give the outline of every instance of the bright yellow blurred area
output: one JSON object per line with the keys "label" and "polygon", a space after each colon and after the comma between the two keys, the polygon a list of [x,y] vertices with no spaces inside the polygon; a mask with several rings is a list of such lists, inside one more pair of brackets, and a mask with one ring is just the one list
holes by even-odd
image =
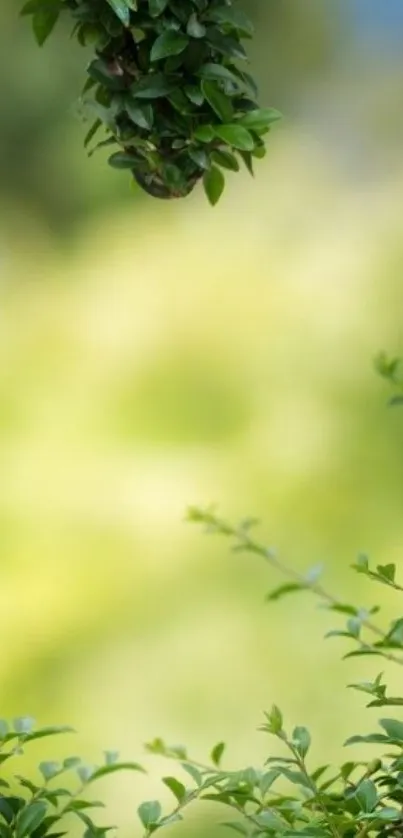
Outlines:
{"label": "bright yellow blurred area", "polygon": [[[349,645],[321,636],[341,621],[316,608],[315,602],[297,597],[268,607],[263,596],[282,580],[258,559],[229,552],[230,545],[183,522],[188,505],[216,503],[221,514],[235,520],[249,513],[262,519],[260,537],[279,549],[279,557],[300,570],[324,562],[326,585],[343,600],[371,604],[383,598],[386,621],[396,614],[396,600],[356,578],[348,567],[363,549],[377,562],[400,562],[403,418],[400,413],[386,410],[387,390],[372,370],[372,359],[381,348],[398,354],[402,344],[403,283],[403,159],[382,177],[352,178],[306,125],[285,122],[272,135],[267,163],[259,164],[256,178],[232,176],[220,205],[211,211],[199,190],[184,202],[115,205],[84,221],[74,245],[59,247],[30,207],[22,216],[11,207],[2,220],[0,246],[0,527],[2,566],[0,593],[1,670],[0,693],[3,716],[31,714],[43,724],[71,723],[79,730],[76,739],[41,746],[49,759],[69,749],[96,760],[104,747],[117,747],[125,758],[142,759],[142,744],[156,736],[185,743],[201,759],[220,738],[229,742],[228,761],[236,766],[265,759],[273,745],[255,730],[273,701],[282,707],[288,724],[307,724],[314,737],[313,759],[340,759],[345,737],[368,730],[377,713],[362,721],[362,700],[344,685],[375,674],[382,668],[375,660],[340,662]],[[116,820],[133,830],[136,804],[144,797],[163,796],[156,776],[167,768],[147,759],[152,777],[113,781],[104,787]]]}

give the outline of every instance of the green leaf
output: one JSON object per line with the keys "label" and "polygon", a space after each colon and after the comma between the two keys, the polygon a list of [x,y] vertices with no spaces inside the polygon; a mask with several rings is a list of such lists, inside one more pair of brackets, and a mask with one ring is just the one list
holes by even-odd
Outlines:
{"label": "green leaf", "polygon": [[185,35],[173,30],[165,30],[155,41],[151,50],[150,57],[151,62],[155,62],[168,57],[180,54],[185,50],[189,42],[189,38]]}
{"label": "green leaf", "polygon": [[176,87],[163,73],[155,73],[144,77],[132,85],[130,89],[133,96],[137,98],[153,99],[165,96],[172,92]]}
{"label": "green leaf", "polygon": [[43,45],[53,30],[58,20],[60,12],[60,4],[55,0],[55,2],[47,4],[38,8],[33,17],[32,24],[36,40],[39,46]]}
{"label": "green leaf", "polygon": [[87,148],[99,129],[102,125],[102,120],[98,118],[93,123],[87,133],[84,140],[84,148]]}
{"label": "green leaf", "polygon": [[206,63],[199,68],[198,72],[198,76],[205,79],[220,81],[229,81],[239,87],[240,85],[240,80],[238,76],[230,70],[221,64],[215,63]]}
{"label": "green leaf", "polygon": [[305,757],[309,749],[311,742],[311,737],[307,727],[299,726],[294,729],[292,736],[295,747],[301,757]]}
{"label": "green leaf", "polygon": [[280,771],[276,769],[272,769],[267,772],[261,777],[259,785],[261,793],[264,796],[271,787],[275,781],[280,775]]}
{"label": "green leaf", "polygon": [[182,802],[186,796],[186,790],[185,786],[174,777],[170,776],[162,778],[162,782],[168,787],[175,797],[179,804]]}
{"label": "green leaf", "polygon": [[149,0],[148,4],[151,17],[157,17],[161,15],[167,7],[169,0]]}
{"label": "green leaf", "polygon": [[132,121],[141,128],[148,130],[152,128],[154,116],[152,106],[148,103],[139,102],[133,97],[127,97],[125,101],[125,108],[128,115]]}
{"label": "green leaf", "polygon": [[225,185],[225,180],[224,176],[219,168],[213,165],[210,170],[206,171],[203,177],[203,183],[205,192],[209,201],[212,206],[215,206],[219,200],[223,192]]}
{"label": "green leaf", "polygon": [[257,109],[249,111],[239,119],[239,123],[248,128],[257,132],[258,133],[268,127],[273,123],[283,118],[282,115],[279,111],[269,108],[265,109]]}
{"label": "green leaf", "polygon": [[233,171],[239,171],[239,163],[234,154],[225,150],[218,149],[214,150],[211,156],[212,161],[223,168]]}
{"label": "green leaf", "polygon": [[32,717],[19,717],[13,720],[13,728],[16,733],[20,735],[23,734],[28,734],[32,732],[36,722]]}
{"label": "green leaf", "polygon": [[206,28],[198,19],[196,13],[193,13],[188,20],[187,25],[186,31],[189,36],[198,39],[203,38],[206,34]]}
{"label": "green leaf", "polygon": [[398,810],[391,807],[384,807],[384,808],[376,812],[376,818],[379,820],[388,822],[391,821],[396,821],[401,819],[401,811]]}
{"label": "green leaf", "polygon": [[209,125],[202,125],[195,129],[194,133],[194,137],[201,142],[210,143],[214,139],[215,133],[213,126]]}
{"label": "green leaf", "polygon": [[119,752],[117,751],[109,751],[109,750],[104,752],[105,758],[105,763],[108,765],[116,764],[119,758]]}
{"label": "green leaf", "polygon": [[124,86],[122,75],[110,67],[107,62],[100,58],[98,58],[91,62],[87,70],[88,74],[94,81],[99,83],[108,89],[113,90],[122,90]]}
{"label": "green leaf", "polygon": [[376,568],[376,569],[380,576],[384,577],[387,580],[393,583],[395,582],[396,564],[388,564],[383,566],[379,565]]}
{"label": "green leaf", "polygon": [[230,146],[237,149],[245,151],[251,151],[254,147],[255,143],[253,138],[249,131],[243,127],[235,124],[230,125],[214,126],[216,136],[218,137]]}
{"label": "green leaf", "polygon": [[366,779],[361,782],[356,790],[355,795],[362,811],[367,813],[372,812],[378,802],[378,796],[376,787],[373,781],[369,779]]}
{"label": "green leaf", "polygon": [[67,770],[74,768],[81,764],[82,761],[80,757],[75,756],[71,756],[64,759],[63,764],[64,769]]}
{"label": "green leaf", "polygon": [[184,88],[184,93],[192,103],[199,107],[203,104],[204,100],[203,94],[200,88],[194,85],[186,85]]}
{"label": "green leaf", "polygon": [[212,9],[206,15],[207,19],[212,20],[218,23],[225,24],[246,35],[253,36],[254,28],[251,22],[241,10],[232,6],[223,5]]}
{"label": "green leaf", "polygon": [[39,764],[39,769],[43,777],[47,781],[54,777],[62,771],[64,767],[60,763],[52,761],[46,761]]}
{"label": "green leaf", "polygon": [[392,739],[398,740],[403,742],[403,722],[396,720],[385,718],[379,720],[379,724],[385,731],[388,736]]}
{"label": "green leaf", "polygon": [[265,714],[268,722],[266,728],[271,733],[275,735],[281,733],[283,728],[283,717],[281,711],[278,706],[273,704],[270,712]]}
{"label": "green leaf", "polygon": [[205,79],[202,81],[201,88],[203,95],[217,115],[223,122],[227,122],[231,121],[234,112],[231,100],[220,90],[216,82]]}
{"label": "green leaf", "polygon": [[198,769],[191,764],[187,763],[181,763],[181,767],[190,775],[195,782],[199,788],[202,784],[203,780],[202,775]]}
{"label": "green leaf", "polygon": [[222,757],[226,746],[224,742],[218,742],[213,749],[210,755],[211,760],[215,766],[219,767],[221,762]]}
{"label": "green leaf", "polygon": [[280,599],[287,594],[303,590],[305,590],[305,586],[298,583],[286,583],[279,586],[270,592],[266,596],[266,601],[276,601]]}
{"label": "green leaf", "polygon": [[209,156],[203,148],[189,148],[188,152],[189,156],[196,164],[198,166],[202,169],[209,169],[210,163]]}
{"label": "green leaf", "polygon": [[140,805],[137,810],[139,817],[143,825],[147,829],[151,825],[155,824],[159,821],[161,814],[161,806],[159,802],[155,800],[145,802]]}
{"label": "green leaf", "polygon": [[126,0],[106,0],[121,22],[125,27],[129,27],[130,23],[130,8]]}
{"label": "green leaf", "polygon": [[139,764],[135,762],[113,762],[97,768],[92,772],[88,782],[93,782],[93,781],[110,774],[115,773],[119,771],[124,771],[128,770],[133,771],[137,771],[145,773],[144,768]]}
{"label": "green leaf", "polygon": [[390,737],[385,735],[381,734],[374,733],[363,736],[359,735],[355,735],[349,738],[344,742],[344,746],[347,746],[353,744],[365,743],[370,744],[379,744],[390,743]]}
{"label": "green leaf", "polygon": [[27,805],[18,816],[16,828],[16,838],[24,838],[24,836],[31,835],[38,827],[46,815],[47,811],[47,804],[43,801],[37,801]]}
{"label": "green leaf", "polygon": [[74,811],[76,812],[90,808],[104,808],[105,804],[100,801],[90,801],[79,799],[75,799],[68,803],[65,812]]}

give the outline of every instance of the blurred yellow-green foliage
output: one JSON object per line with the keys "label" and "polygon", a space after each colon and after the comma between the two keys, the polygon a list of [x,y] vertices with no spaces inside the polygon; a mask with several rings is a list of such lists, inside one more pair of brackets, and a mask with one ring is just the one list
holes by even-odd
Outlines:
{"label": "blurred yellow-green foliage", "polygon": [[[185,741],[200,756],[221,737],[229,741],[233,765],[263,759],[270,746],[255,730],[266,707],[276,700],[292,723],[306,723],[313,729],[316,758],[339,758],[342,739],[360,725],[361,697],[346,693],[343,684],[378,671],[376,664],[338,661],[345,647],[320,637],[334,622],[304,599],[266,608],[263,594],[280,580],[255,558],[230,554],[227,546],[182,522],[187,505],[214,502],[233,519],[249,513],[262,518],[262,536],[299,569],[324,561],[329,584],[340,597],[372,602],[373,590],[350,575],[348,566],[362,549],[379,561],[399,561],[401,537],[403,422],[400,412],[386,411],[386,391],[371,369],[372,356],[380,349],[401,350],[403,298],[403,166],[399,91],[403,72],[384,31],[360,38],[347,5],[304,0],[305,16],[294,2],[250,4],[259,24],[254,57],[265,101],[291,113],[270,140],[270,152],[255,181],[233,176],[220,206],[212,212],[199,192],[182,203],[161,204],[131,195],[125,177],[108,170],[102,157],[87,162],[81,147],[83,128],[72,112],[84,62],[61,30],[43,52],[36,49],[12,2],[1,4],[0,62],[8,80],[1,91],[0,190],[0,373],[1,715],[33,714],[43,723],[71,722],[80,730],[75,744],[57,744],[96,757],[103,747],[118,747],[126,757],[140,758],[142,743],[158,734],[170,741]],[[135,822],[134,801],[160,792],[155,775],[110,785],[110,804],[126,827]]]}

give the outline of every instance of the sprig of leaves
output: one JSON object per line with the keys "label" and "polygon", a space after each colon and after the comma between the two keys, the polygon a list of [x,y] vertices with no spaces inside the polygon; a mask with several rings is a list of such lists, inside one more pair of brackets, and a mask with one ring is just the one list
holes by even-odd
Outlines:
{"label": "sprig of leaves", "polygon": [[[40,777],[39,783],[17,773],[12,780],[0,777],[0,838],[61,838],[66,834],[65,819],[69,814],[74,816],[83,824],[84,838],[103,838],[113,827],[97,825],[88,813],[92,809],[104,806],[102,802],[86,799],[87,787],[95,781],[118,771],[144,772],[143,767],[138,762],[120,761],[118,753],[106,751],[103,764],[94,766],[88,765],[76,756],[66,757],[63,761],[47,760],[39,763],[38,770]],[[0,719],[0,766],[13,757],[23,755],[27,745],[34,741],[73,731],[69,726],[57,726],[38,728],[32,717],[19,717],[10,722]],[[60,785],[60,777],[67,774],[75,780],[72,785]]]}
{"label": "sprig of leaves", "polygon": [[[242,163],[252,175],[254,161],[265,156],[265,136],[280,117],[278,110],[258,106],[256,84],[244,67],[248,60],[242,41],[253,36],[252,24],[232,0],[27,0],[21,14],[31,17],[34,34],[39,45],[43,45],[53,30],[60,16],[68,14],[73,22],[73,33],[81,45],[93,45],[95,54],[87,69],[88,78],[84,86],[84,102],[93,117],[84,142],[91,155],[97,148],[114,147],[108,163],[114,168],[131,171],[137,183],[152,196],[162,198],[184,197],[190,193],[198,181],[202,181],[209,201],[214,206],[223,192],[226,171],[238,171]],[[104,135],[95,145],[91,145],[102,130]]]}
{"label": "sprig of leaves", "polygon": [[[305,575],[299,573],[279,559],[274,551],[253,537],[251,530],[259,523],[256,519],[248,518],[235,525],[219,517],[213,507],[204,508],[192,507],[188,510],[187,519],[191,522],[204,525],[205,532],[223,535],[231,540],[233,551],[251,553],[262,558],[290,581],[271,590],[265,597],[268,602],[276,602],[292,593],[309,591],[321,599],[321,607],[334,612],[346,615],[347,619],[343,629],[337,629],[327,632],[326,637],[344,637],[352,640],[357,648],[345,654],[345,658],[362,655],[377,655],[403,666],[403,657],[396,655],[395,650],[403,650],[403,620],[393,620],[385,631],[373,621],[372,615],[380,611],[378,606],[363,608],[337,599],[326,590],[319,581],[323,568],[317,565],[308,570]],[[403,590],[396,580],[396,568],[395,564],[379,565],[373,571],[366,557],[360,556],[351,567],[357,572],[366,576],[373,581],[387,585],[398,591]],[[362,635],[364,629],[370,635],[376,635],[379,639],[374,641]]]}

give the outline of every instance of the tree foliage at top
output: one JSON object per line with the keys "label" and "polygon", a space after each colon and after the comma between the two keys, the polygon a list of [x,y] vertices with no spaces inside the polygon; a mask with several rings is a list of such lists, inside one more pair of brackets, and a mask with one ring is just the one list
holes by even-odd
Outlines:
{"label": "tree foliage at top", "polygon": [[84,101],[93,114],[93,121],[85,139],[90,154],[97,148],[111,146],[110,165],[115,168],[129,170],[142,188],[154,197],[165,198],[185,197],[201,179],[212,206],[219,200],[225,184],[223,170],[238,171],[242,161],[252,175],[254,159],[265,155],[264,137],[281,114],[274,109],[258,107],[256,83],[244,67],[248,59],[242,41],[252,37],[253,27],[241,9],[228,0],[28,0],[21,13],[30,16],[38,45],[43,45],[62,14],[69,14],[73,22],[73,33],[81,45],[93,45],[95,54],[87,69],[88,76],[83,89]]}

